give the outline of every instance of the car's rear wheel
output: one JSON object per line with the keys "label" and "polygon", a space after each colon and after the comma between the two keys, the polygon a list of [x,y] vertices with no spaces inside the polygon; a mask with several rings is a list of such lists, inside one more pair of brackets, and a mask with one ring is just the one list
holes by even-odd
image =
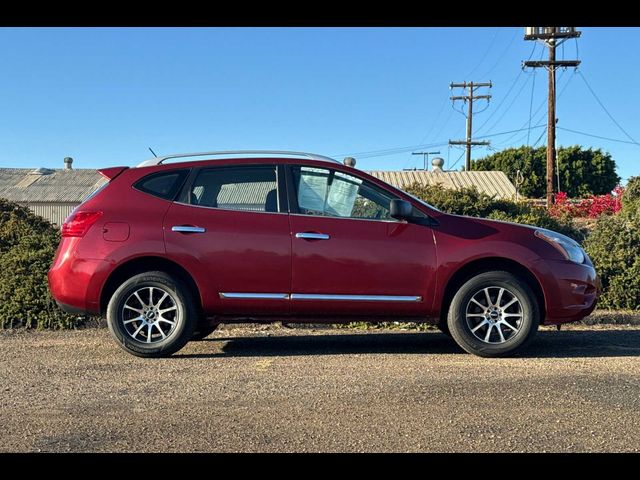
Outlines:
{"label": "car's rear wheel", "polygon": [[134,276],[125,281],[113,294],[107,307],[107,322],[111,334],[125,351],[140,357],[162,357],[170,355],[180,349],[191,339],[196,323],[196,310],[191,292],[182,282],[163,272],[146,272]]}
{"label": "car's rear wheel", "polygon": [[202,322],[197,325],[195,329],[191,338],[191,341],[199,341],[204,339],[209,336],[212,332],[216,330],[220,324],[219,323],[209,324]]}
{"label": "car's rear wheel", "polygon": [[470,279],[461,286],[452,299],[448,314],[447,324],[454,340],[467,352],[484,357],[494,357],[510,355],[523,348],[536,334],[540,320],[540,311],[536,297],[526,282],[510,273],[503,271],[493,271],[480,274]]}

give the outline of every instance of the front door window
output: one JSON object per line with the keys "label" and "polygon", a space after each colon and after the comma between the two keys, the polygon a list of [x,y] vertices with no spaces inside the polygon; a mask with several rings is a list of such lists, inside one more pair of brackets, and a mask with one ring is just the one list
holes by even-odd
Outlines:
{"label": "front door window", "polygon": [[365,181],[347,173],[320,168],[302,166],[293,168],[294,183],[299,212],[306,215],[383,220],[393,220],[389,215],[389,206],[392,197]]}

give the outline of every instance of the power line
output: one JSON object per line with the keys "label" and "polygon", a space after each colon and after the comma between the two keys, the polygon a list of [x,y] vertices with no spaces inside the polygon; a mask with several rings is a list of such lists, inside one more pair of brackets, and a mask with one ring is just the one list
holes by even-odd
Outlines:
{"label": "power line", "polygon": [[488,71],[483,75],[481,76],[484,78],[488,78],[489,76],[501,62],[508,51],[513,44],[515,39],[517,36],[519,28],[514,28],[514,32],[512,36],[510,41],[507,46],[503,51],[498,57],[498,59]]}
{"label": "power line", "polygon": [[[520,89],[517,94],[514,98],[505,112],[501,116],[491,127],[492,129],[496,127],[504,117],[506,113],[510,111],[515,101],[520,95],[528,82],[528,80]],[[547,100],[545,98],[536,109],[536,110],[533,114],[534,118],[542,108],[543,106],[547,104]],[[562,90],[558,96],[558,100],[562,95],[568,85],[568,83],[564,85]],[[563,70],[560,75],[558,82],[559,84],[562,79],[566,71],[567,70]],[[522,127],[526,126],[528,122],[526,120]],[[532,51],[529,58],[531,58],[533,51]],[[483,125],[477,130],[482,129]],[[528,78],[530,78],[534,75],[532,75]]]}
{"label": "power line", "polygon": [[[418,149],[424,149],[449,145],[447,141],[443,139],[443,141],[426,144],[406,146],[397,147],[393,147],[385,149],[337,154],[331,155],[337,158],[351,156],[362,158],[370,158],[380,156],[385,156],[403,153]],[[475,137],[478,138],[486,138],[510,134],[527,130],[526,128],[502,132],[491,133]],[[531,126],[531,129],[536,129],[546,126],[543,124]]]}
{"label": "power line", "polygon": [[562,127],[556,127],[560,130],[566,131],[582,135],[611,141],[620,143],[631,144],[640,146],[640,143],[633,141],[618,139],[613,138],[589,133],[576,130]]}
{"label": "power line", "polygon": [[546,125],[545,124],[545,128],[541,134],[531,147],[531,148],[535,148],[536,146],[544,136],[547,131]]}
{"label": "power line", "polygon": [[335,157],[354,156],[362,158],[366,158],[370,155],[387,154],[393,154],[406,152],[414,150],[420,148],[429,148],[435,146],[446,145],[446,141],[442,143],[423,144],[406,146],[393,147],[385,149],[367,151],[355,152],[333,155]]}
{"label": "power line", "polygon": [[351,156],[356,156],[362,159],[388,156],[403,153],[409,152],[417,148],[430,148],[441,147],[449,144],[445,141],[445,142],[414,146],[411,148],[404,148],[392,151],[387,151],[375,153],[358,155],[359,154],[343,155],[339,155],[336,157]]}
{"label": "power line", "polygon": [[530,136],[531,128],[532,112],[533,102],[535,87],[535,83],[536,75],[534,70],[534,72],[532,86],[530,101],[529,115],[529,119],[527,133],[527,145],[529,145]]}
{"label": "power line", "polygon": [[527,60],[531,60],[532,57],[534,53],[537,46],[537,45],[535,42],[533,45],[532,51],[531,51],[529,56]]}
{"label": "power line", "polygon": [[500,28],[497,28],[491,41],[487,49],[481,59],[478,63],[467,76],[468,78],[472,76],[472,75],[477,69],[484,61],[492,47],[495,41],[500,30]]}
{"label": "power line", "polygon": [[[516,132],[521,132],[529,129],[527,128],[519,128],[521,129],[517,129],[503,132],[495,133],[491,133],[475,137],[478,138],[488,138],[488,137],[504,135]],[[531,129],[540,128],[546,126],[545,124],[541,124],[530,127]]]}
{"label": "power line", "polygon": [[598,103],[613,122],[625,135],[628,138],[635,144],[639,143],[629,134],[627,132],[615,119],[601,101],[592,88],[586,79],[582,72],[577,72],[583,80],[585,84]]}
{"label": "power line", "polygon": [[[434,138],[438,138],[443,131],[453,115],[454,110],[452,108],[450,111],[449,109],[449,114],[445,120],[441,125],[438,131],[434,136]],[[448,99],[449,98],[445,99],[448,100]]]}
{"label": "power line", "polygon": [[496,127],[510,110],[513,105],[524,89],[530,80],[528,78],[527,80],[521,87],[518,91],[516,95],[512,100],[509,105],[498,119],[498,120],[491,125],[490,130]]}
{"label": "power line", "polygon": [[518,74],[513,81],[510,87],[505,95],[491,113],[482,124],[478,127],[477,131],[480,132],[488,123],[499,110],[509,96],[511,92],[521,77],[523,72],[521,69]]}
{"label": "power line", "polygon": [[420,143],[424,142],[428,137],[434,128],[437,123],[437,121],[442,113],[446,104],[448,99],[446,98],[445,97],[438,112],[436,116],[434,117],[430,127],[426,134],[423,136],[419,142]]}
{"label": "power line", "polygon": [[455,160],[454,164],[448,167],[449,170],[453,170],[453,169],[458,163],[461,160],[465,153],[465,151],[463,151],[456,161]]}
{"label": "power line", "polygon": [[[510,137],[506,139],[496,143],[494,141],[494,145],[504,145],[508,143],[517,143],[525,139],[527,135],[518,135],[519,131]],[[536,109],[532,116],[536,119],[533,123],[537,124],[541,122],[546,113],[547,112],[543,112],[541,116],[537,116],[543,106],[547,104],[547,100],[545,98]],[[568,80],[563,87],[557,97],[558,101],[562,97],[575,73],[572,73]],[[565,74],[566,70],[563,70],[560,75],[557,83],[560,83]],[[528,120],[526,120],[520,128],[525,129],[523,128],[529,124]],[[512,141],[515,137],[519,137],[517,141]]]}

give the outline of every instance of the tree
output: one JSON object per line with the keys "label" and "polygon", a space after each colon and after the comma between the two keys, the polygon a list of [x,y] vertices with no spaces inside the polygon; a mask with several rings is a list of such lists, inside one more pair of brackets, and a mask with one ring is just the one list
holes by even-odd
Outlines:
{"label": "tree", "polygon": [[[600,195],[610,193],[620,181],[620,177],[616,174],[616,165],[610,154],[604,152],[600,149],[585,149],[578,145],[569,147],[561,147],[557,149],[557,156],[560,178],[560,190],[566,192],[569,197],[583,197],[591,194]],[[526,146],[516,148],[510,148],[472,162],[471,170],[496,170],[504,172],[515,185],[518,169],[522,175],[522,183],[519,187],[520,193],[524,196],[532,198],[539,198],[544,196],[546,192],[546,147],[540,147],[536,149]],[[554,175],[554,190],[557,189],[557,179]]]}

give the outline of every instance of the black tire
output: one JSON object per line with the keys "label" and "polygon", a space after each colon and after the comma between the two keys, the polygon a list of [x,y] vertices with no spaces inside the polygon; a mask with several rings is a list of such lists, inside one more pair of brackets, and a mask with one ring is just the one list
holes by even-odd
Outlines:
{"label": "black tire", "polygon": [[[483,357],[497,357],[510,355],[525,347],[536,334],[540,321],[540,311],[536,297],[529,286],[525,281],[506,271],[490,271],[478,275],[465,282],[454,295],[448,313],[447,322],[451,335],[461,348],[470,353]],[[515,297],[516,301],[507,306]],[[498,298],[502,289],[502,298]],[[488,291],[489,299],[485,298]]]}
{"label": "black tire", "polygon": [[210,335],[213,331],[217,329],[220,324],[218,323],[211,324],[203,323],[199,323],[195,329],[191,338],[191,341],[200,341],[204,339]]}
{"label": "black tire", "polygon": [[[109,302],[107,310],[107,322],[110,333],[121,347],[127,352],[140,357],[166,357],[180,350],[192,337],[197,321],[197,311],[191,292],[182,282],[163,272],[154,271],[138,274],[128,279],[115,291]],[[158,302],[154,313],[147,311],[153,309],[154,302]],[[151,315],[149,319],[140,320],[143,315]],[[155,324],[150,326],[148,321],[154,320]],[[146,342],[145,337],[150,337],[152,341]]]}

